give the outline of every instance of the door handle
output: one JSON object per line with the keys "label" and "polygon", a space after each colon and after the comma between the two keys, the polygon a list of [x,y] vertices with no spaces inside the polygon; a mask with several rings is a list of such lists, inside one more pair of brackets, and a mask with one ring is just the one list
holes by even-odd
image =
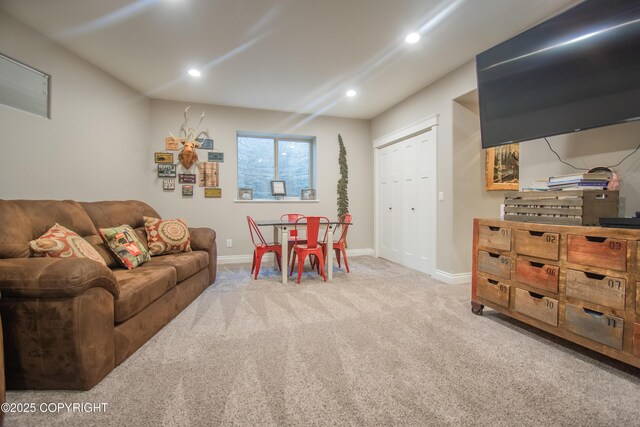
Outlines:
{"label": "door handle", "polygon": [[392,207],[387,208],[390,210],[392,210]]}
{"label": "door handle", "polygon": [[412,211],[415,211],[415,208],[411,208]]}

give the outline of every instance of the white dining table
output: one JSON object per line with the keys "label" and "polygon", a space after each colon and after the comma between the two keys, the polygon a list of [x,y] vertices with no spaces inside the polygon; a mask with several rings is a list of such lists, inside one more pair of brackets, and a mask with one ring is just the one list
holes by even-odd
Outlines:
{"label": "white dining table", "polygon": [[[290,235],[290,231],[296,224],[295,220],[291,222],[283,220],[256,220],[256,224],[261,227],[274,227],[274,241],[280,240],[282,256],[281,260],[282,272],[282,283],[287,284],[289,274],[288,267],[288,243]],[[333,275],[333,234],[335,229],[345,223],[338,221],[320,222],[321,229],[328,226],[327,237],[327,252],[326,269],[327,281],[332,281]],[[302,229],[306,228],[305,222],[297,222],[297,228]],[[322,236],[321,232],[318,236]],[[353,225],[353,223],[348,224]]]}

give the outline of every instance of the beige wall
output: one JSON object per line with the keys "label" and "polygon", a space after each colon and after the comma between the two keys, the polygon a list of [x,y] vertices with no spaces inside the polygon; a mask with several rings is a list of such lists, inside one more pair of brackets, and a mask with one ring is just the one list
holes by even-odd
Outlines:
{"label": "beige wall", "polygon": [[150,104],[148,99],[45,37],[0,12],[0,52],[51,75],[51,120],[0,105],[0,123],[3,165],[0,169],[0,198],[71,199],[83,200],[143,198],[147,187],[140,179],[148,158],[147,144],[150,125]]}
{"label": "beige wall", "polygon": [[[298,212],[309,215],[323,215],[334,219],[337,214],[336,195],[337,183],[339,176],[337,134],[341,134],[346,147],[349,170],[349,190],[350,210],[354,217],[354,224],[349,235],[349,248],[354,249],[373,249],[373,154],[371,148],[371,138],[368,121],[319,116],[315,118],[273,111],[237,108],[158,100],[151,100],[151,136],[145,171],[153,182],[146,197],[164,217],[180,216],[186,218],[189,224],[214,228],[218,236],[218,248],[220,256],[248,256],[253,252],[245,216],[250,215],[256,219],[274,219],[287,212]],[[247,131],[315,136],[317,140],[317,193],[318,203],[286,203],[234,202],[237,196],[237,159],[236,134],[238,130]],[[191,115],[193,122],[202,110],[206,116],[201,127],[208,128],[215,143],[215,150],[224,152],[225,160],[220,169],[220,183],[222,190],[222,199],[205,199],[202,187],[194,186],[194,198],[182,198],[180,184],[176,183],[176,192],[163,192],[161,179],[156,177],[152,153],[163,149],[164,139],[171,132],[177,135],[183,119],[183,111],[187,105],[191,105]],[[226,239],[233,239],[233,248],[225,248]],[[271,230],[264,230],[268,238],[273,235]],[[199,150],[201,157],[206,156],[206,151]]]}
{"label": "beige wall", "polygon": [[[617,163],[634,150],[640,143],[640,121],[615,125],[569,134],[547,138],[554,149],[560,154],[561,158],[579,168],[592,168],[598,166],[609,166]],[[534,179],[545,179],[551,175],[574,173],[575,170],[561,163],[555,155],[549,149],[544,139],[525,142],[520,145],[521,163],[520,178],[522,187],[529,186]],[[622,201],[620,216],[634,217],[635,211],[640,211],[640,152],[636,152],[617,167],[612,168],[621,177],[620,194]]]}

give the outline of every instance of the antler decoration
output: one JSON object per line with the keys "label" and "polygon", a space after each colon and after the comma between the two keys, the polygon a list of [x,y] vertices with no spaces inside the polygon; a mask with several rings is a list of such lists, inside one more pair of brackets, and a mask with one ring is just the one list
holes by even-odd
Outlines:
{"label": "antler decoration", "polygon": [[185,119],[180,128],[180,132],[184,137],[181,141],[183,147],[178,157],[182,166],[186,169],[190,168],[199,160],[195,149],[201,145],[195,140],[202,135],[209,137],[208,131],[203,131],[197,133],[200,126],[205,116],[204,112],[201,113],[200,119],[196,128],[191,128],[187,127],[188,121],[188,112],[191,106],[188,106],[184,112],[184,117]]}

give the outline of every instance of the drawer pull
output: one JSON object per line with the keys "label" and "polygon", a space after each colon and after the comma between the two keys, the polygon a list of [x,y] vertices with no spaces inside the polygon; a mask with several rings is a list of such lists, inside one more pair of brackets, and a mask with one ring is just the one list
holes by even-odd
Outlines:
{"label": "drawer pull", "polygon": [[498,283],[498,281],[497,280],[489,279],[488,277],[487,281],[492,284],[495,285],[499,284]]}
{"label": "drawer pull", "polygon": [[488,253],[489,256],[493,258],[499,258],[500,254]]}
{"label": "drawer pull", "polygon": [[541,299],[545,296],[543,295],[529,291],[530,292],[528,292],[530,296],[535,298],[537,299]]}
{"label": "drawer pull", "polygon": [[531,261],[530,261],[530,265],[533,267],[537,268],[541,268],[545,265],[542,263]]}
{"label": "drawer pull", "polygon": [[586,308],[582,308],[585,313],[598,318],[604,315],[602,313]]}
{"label": "drawer pull", "polygon": [[584,272],[585,276],[588,278],[598,280],[600,281],[604,279],[605,277],[605,275],[589,272]]}
{"label": "drawer pull", "polygon": [[601,199],[600,200],[606,199],[608,198],[608,194],[604,193],[600,194],[598,194],[594,197],[597,199]]}
{"label": "drawer pull", "polygon": [[585,236],[586,240],[590,241],[591,242],[603,243],[607,238],[605,237],[589,236]]}
{"label": "drawer pull", "polygon": [[489,228],[490,230],[496,232],[494,231],[499,231],[500,229],[500,227],[493,226],[489,226]]}
{"label": "drawer pull", "polygon": [[533,236],[539,237],[543,236],[544,232],[534,231],[529,231],[529,234]]}

